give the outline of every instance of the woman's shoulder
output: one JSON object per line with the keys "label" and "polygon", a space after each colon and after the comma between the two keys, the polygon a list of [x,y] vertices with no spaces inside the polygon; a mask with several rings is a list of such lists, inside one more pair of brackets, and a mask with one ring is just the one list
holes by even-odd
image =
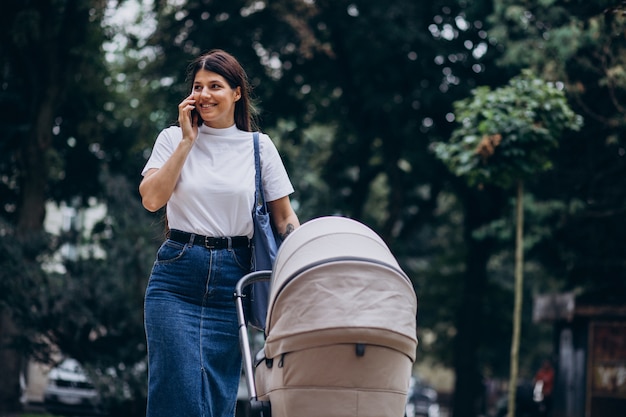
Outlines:
{"label": "woman's shoulder", "polygon": [[275,142],[269,135],[259,131],[259,144],[260,154],[263,160],[268,161],[267,163],[272,163],[277,162],[280,158],[280,154],[277,147]]}
{"label": "woman's shoulder", "polygon": [[171,142],[180,141],[182,138],[182,131],[180,127],[176,125],[173,125],[162,129],[158,135],[157,142]]}
{"label": "woman's shoulder", "polygon": [[172,137],[182,136],[182,129],[177,125],[172,125],[170,126],[165,128],[161,130],[161,135],[164,135]]}
{"label": "woman's shoulder", "polygon": [[269,147],[276,148],[275,144],[272,139],[269,135],[261,131],[258,131],[259,135],[259,140],[261,148],[262,147]]}

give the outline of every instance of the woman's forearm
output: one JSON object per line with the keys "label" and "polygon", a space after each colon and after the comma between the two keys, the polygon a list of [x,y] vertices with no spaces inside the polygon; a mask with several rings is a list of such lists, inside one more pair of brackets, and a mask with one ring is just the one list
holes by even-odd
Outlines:
{"label": "woman's forearm", "polygon": [[184,139],[179,144],[177,148],[171,156],[161,168],[149,170],[140,184],[139,191],[142,198],[142,204],[149,211],[154,212],[166,205],[170,198],[178,181],[184,163],[194,142]]}
{"label": "woman's forearm", "polygon": [[287,196],[282,198],[268,203],[269,208],[275,228],[283,240],[300,225],[299,220],[291,205],[289,197]]}

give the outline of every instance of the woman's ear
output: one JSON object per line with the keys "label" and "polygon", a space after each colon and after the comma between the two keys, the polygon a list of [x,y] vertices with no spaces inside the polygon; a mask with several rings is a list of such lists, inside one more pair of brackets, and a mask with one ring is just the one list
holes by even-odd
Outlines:
{"label": "woman's ear", "polygon": [[241,97],[241,88],[239,85],[235,90],[235,101],[238,101]]}

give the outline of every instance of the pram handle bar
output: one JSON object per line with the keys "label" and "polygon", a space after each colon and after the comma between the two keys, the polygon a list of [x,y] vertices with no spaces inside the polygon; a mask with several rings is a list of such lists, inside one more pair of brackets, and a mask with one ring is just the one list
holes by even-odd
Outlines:
{"label": "pram handle bar", "polygon": [[234,294],[237,312],[239,328],[241,350],[243,354],[244,370],[251,404],[254,408],[261,405],[257,398],[256,385],[255,387],[253,365],[244,311],[243,299],[245,295],[243,292],[244,288],[254,283],[268,281],[271,279],[271,270],[265,271],[258,271],[248,274],[239,280],[236,285]]}

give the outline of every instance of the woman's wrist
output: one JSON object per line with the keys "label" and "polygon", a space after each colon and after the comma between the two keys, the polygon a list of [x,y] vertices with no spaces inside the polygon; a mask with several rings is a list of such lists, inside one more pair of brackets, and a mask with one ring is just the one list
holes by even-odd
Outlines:
{"label": "woman's wrist", "polygon": [[189,147],[190,148],[193,144],[194,140],[192,138],[183,136],[183,137],[180,143],[181,146]]}

